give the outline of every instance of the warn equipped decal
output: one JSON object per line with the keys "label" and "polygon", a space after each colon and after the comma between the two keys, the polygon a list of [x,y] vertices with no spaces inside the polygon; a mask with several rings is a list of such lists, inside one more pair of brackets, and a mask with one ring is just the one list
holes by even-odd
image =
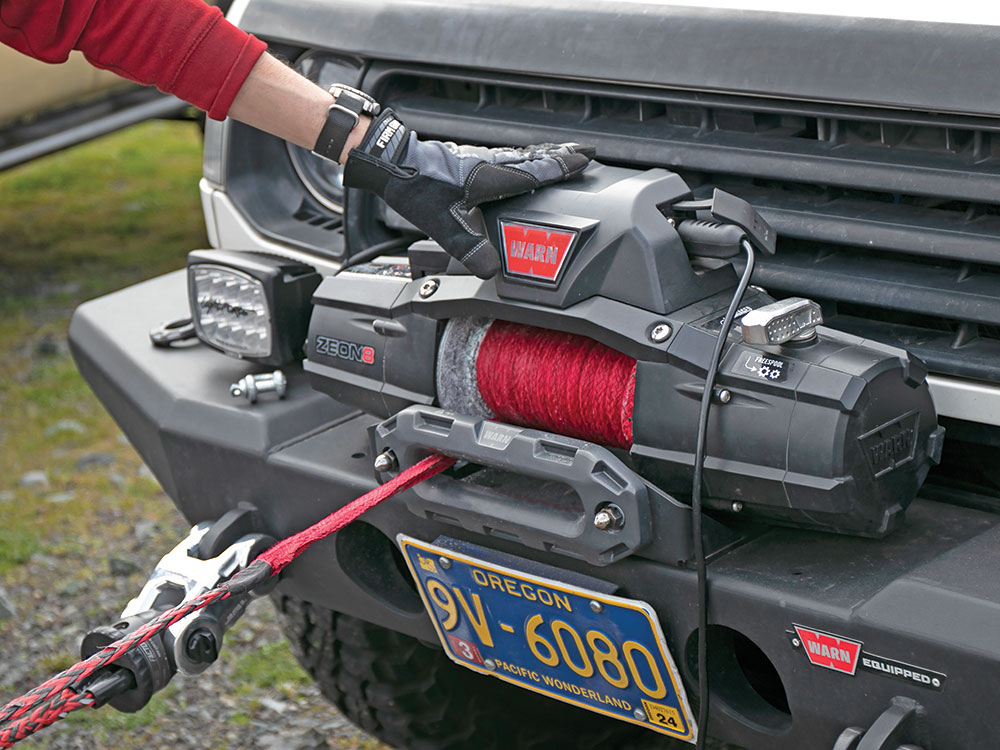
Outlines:
{"label": "warn equipped decal", "polygon": [[579,234],[578,230],[555,228],[500,219],[500,226],[503,249],[504,273],[509,276],[528,278],[554,283],[572,249]]}
{"label": "warn equipped decal", "polygon": [[795,624],[794,631],[787,631],[794,648],[802,648],[811,664],[852,675],[858,670],[889,677],[937,691],[943,690],[947,678],[945,674],[863,651],[863,643]]}
{"label": "warn equipped decal", "polygon": [[316,353],[321,354],[368,365],[374,364],[375,358],[375,351],[373,347],[324,336],[316,336]]}

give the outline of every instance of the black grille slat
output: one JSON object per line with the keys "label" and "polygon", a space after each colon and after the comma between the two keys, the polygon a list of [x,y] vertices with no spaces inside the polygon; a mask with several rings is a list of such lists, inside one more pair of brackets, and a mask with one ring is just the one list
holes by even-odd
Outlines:
{"label": "black grille slat", "polygon": [[973,273],[960,280],[964,270],[960,267],[928,265],[875,255],[868,257],[857,251],[849,252],[834,246],[804,250],[779,244],[778,257],[759,259],[753,280],[773,291],[782,291],[820,299],[830,299],[892,310],[913,310],[920,314],[987,324],[1000,321],[1000,273]]}
{"label": "black grille slat", "polygon": [[782,191],[738,183],[729,184],[723,179],[705,179],[712,186],[721,187],[747,200],[758,208],[780,236],[843,244],[935,258],[995,264],[1000,258],[1000,215],[979,213],[969,204],[941,207],[895,204],[888,202],[865,201],[848,197],[797,196],[791,191]]}

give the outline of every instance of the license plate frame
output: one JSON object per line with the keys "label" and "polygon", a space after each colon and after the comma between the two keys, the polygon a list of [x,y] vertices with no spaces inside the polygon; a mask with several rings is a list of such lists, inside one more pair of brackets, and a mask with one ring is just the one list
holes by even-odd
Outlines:
{"label": "license plate frame", "polygon": [[655,612],[648,603],[598,592],[555,579],[541,576],[400,534],[396,539],[446,654],[456,664],[557,699],[691,743],[697,742],[697,729],[680,676]]}

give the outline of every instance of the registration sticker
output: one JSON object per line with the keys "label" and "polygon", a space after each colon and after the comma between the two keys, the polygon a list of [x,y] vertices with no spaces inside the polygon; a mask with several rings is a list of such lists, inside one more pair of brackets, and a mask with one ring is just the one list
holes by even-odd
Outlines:
{"label": "registration sticker", "polygon": [[533,575],[400,535],[400,547],[448,656],[460,665],[546,695],[692,743],[696,740],[696,728],[687,699],[655,612],[647,603],[590,591],[563,582]]}

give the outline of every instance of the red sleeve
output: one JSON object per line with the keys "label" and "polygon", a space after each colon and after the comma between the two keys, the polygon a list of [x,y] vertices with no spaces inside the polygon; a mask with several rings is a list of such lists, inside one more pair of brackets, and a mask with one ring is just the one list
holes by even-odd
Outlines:
{"label": "red sleeve", "polygon": [[213,119],[224,119],[237,93],[266,46],[263,42],[228,23],[218,8],[208,6],[201,0],[0,0],[0,41],[33,57],[49,62],[64,62],[72,49],[80,49],[92,64],[143,84],[154,85],[206,111]]}

